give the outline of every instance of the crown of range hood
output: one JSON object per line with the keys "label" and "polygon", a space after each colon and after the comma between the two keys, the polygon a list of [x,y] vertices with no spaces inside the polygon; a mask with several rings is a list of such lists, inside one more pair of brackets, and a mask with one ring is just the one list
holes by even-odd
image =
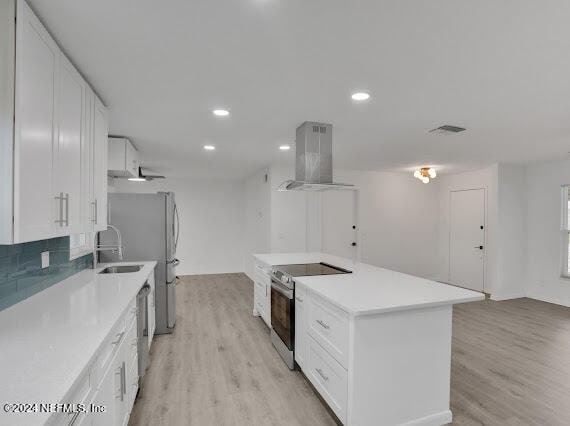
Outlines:
{"label": "crown of range hood", "polygon": [[333,183],[332,152],[332,124],[306,121],[296,129],[296,149],[295,180],[288,180],[282,183],[278,188],[279,191],[314,191],[337,190],[350,190],[355,188],[352,184]]}

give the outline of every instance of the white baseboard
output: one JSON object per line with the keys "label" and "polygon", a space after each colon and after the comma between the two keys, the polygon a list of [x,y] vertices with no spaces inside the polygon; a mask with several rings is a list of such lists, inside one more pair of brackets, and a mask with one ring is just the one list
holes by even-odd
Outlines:
{"label": "white baseboard", "polygon": [[554,304],[561,306],[568,307],[570,307],[570,301],[562,301],[558,299],[555,299],[551,297],[537,294],[528,294],[526,297],[536,300]]}
{"label": "white baseboard", "polygon": [[496,301],[501,301],[515,299],[527,297],[526,294],[522,293],[514,293],[508,294],[510,293],[507,293],[503,294],[491,294],[490,299]]}
{"label": "white baseboard", "polygon": [[451,423],[452,421],[452,412],[449,410],[444,411],[410,421],[402,424],[402,426],[439,426]]}

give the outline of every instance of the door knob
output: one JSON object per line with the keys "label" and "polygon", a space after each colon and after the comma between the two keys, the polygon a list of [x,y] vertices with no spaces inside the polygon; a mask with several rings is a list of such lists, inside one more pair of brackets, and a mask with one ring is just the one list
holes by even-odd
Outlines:
{"label": "door knob", "polygon": [[473,247],[480,250],[482,250],[484,249],[484,246],[482,245],[478,246]]}

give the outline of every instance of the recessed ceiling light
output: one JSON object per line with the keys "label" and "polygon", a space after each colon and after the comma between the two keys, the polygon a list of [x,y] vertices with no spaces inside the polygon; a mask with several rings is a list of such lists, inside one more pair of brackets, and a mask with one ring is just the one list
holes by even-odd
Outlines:
{"label": "recessed ceiling light", "polygon": [[278,147],[280,148],[279,149],[282,151],[286,151],[290,150],[290,145],[282,145]]}
{"label": "recessed ceiling light", "polygon": [[230,115],[229,111],[225,109],[215,109],[212,111],[214,115],[221,117],[225,117]]}
{"label": "recessed ceiling light", "polygon": [[370,94],[365,92],[356,92],[351,95],[351,98],[356,101],[364,101],[369,99],[370,98]]}
{"label": "recessed ceiling light", "polygon": [[202,147],[206,150],[210,150],[209,151],[215,150],[215,146],[211,145],[204,145],[204,147]]}

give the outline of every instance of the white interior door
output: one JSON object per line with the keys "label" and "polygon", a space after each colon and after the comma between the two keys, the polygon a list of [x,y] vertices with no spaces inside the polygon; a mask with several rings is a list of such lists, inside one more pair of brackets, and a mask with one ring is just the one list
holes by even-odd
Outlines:
{"label": "white interior door", "polygon": [[450,191],[450,237],[449,270],[449,280],[451,284],[479,291],[484,291],[484,265],[485,247],[485,189],[474,189],[472,190]]}

